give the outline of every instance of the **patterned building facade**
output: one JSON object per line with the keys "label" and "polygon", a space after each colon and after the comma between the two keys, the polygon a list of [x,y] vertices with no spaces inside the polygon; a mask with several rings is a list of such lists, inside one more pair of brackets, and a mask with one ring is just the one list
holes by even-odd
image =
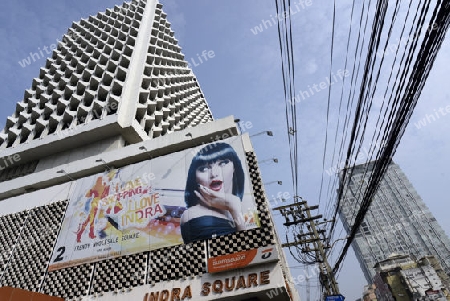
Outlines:
{"label": "patterned building facade", "polygon": [[[17,103],[15,112],[7,120],[4,128],[0,133],[0,148],[3,157],[20,155],[22,168],[2,170],[0,179],[9,179],[53,166],[55,160],[48,157],[61,153],[58,164],[65,159],[66,163],[86,155],[86,151],[100,153],[106,148],[115,148],[157,137],[214,120],[197,80],[184,57],[160,3],[153,0],[126,2],[122,5],[74,23],[40,71],[39,77],[34,79],[30,88],[25,91],[23,100]],[[73,150],[82,147],[83,155]]]}
{"label": "patterned building facade", "polygon": [[[84,181],[86,178],[74,178],[71,182],[68,176],[75,177],[75,173],[67,174],[65,183],[0,201],[2,212],[8,211],[13,204],[22,203],[18,207],[27,209],[0,216],[1,233],[0,242],[0,286],[14,287],[60,297],[66,300],[91,300],[95,298],[111,300],[112,296],[120,296],[128,300],[138,294],[141,301],[146,294],[165,291],[165,287],[172,287],[179,283],[180,288],[190,286],[194,298],[185,300],[212,300],[221,297],[226,299],[227,295],[211,288],[209,293],[202,299],[200,288],[195,293],[195,287],[209,280],[211,284],[223,278],[223,282],[236,287],[238,277],[246,280],[240,289],[230,289],[230,300],[264,300],[271,291],[277,292],[271,300],[296,300],[295,286],[286,267],[264,192],[254,152],[247,148],[245,166],[247,166],[251,181],[252,194],[257,206],[258,217],[260,225],[253,229],[186,244],[176,245],[54,270],[49,270],[50,261],[58,251],[55,245],[70,202],[70,196],[77,181]],[[277,254],[276,260],[247,267],[233,268],[221,273],[210,273],[209,259],[240,255],[259,249],[270,250]],[[106,164],[110,163],[109,157],[117,157],[117,153],[122,153],[123,159],[114,162],[116,168],[121,169],[120,162],[127,165],[130,159],[138,161],[143,153],[151,157],[152,153],[138,148],[155,149],[154,145],[159,139],[145,143],[129,146],[122,149],[103,154]],[[205,134],[209,137],[217,137],[218,131],[208,131],[205,124],[189,131],[195,136]],[[266,281],[254,286],[247,283],[248,275],[259,275],[267,272]],[[231,129],[236,130],[233,119],[228,117],[227,122]],[[85,158],[85,163],[92,161],[97,157]],[[209,129],[216,124],[219,120],[208,125]],[[226,282],[229,278],[233,278],[233,284]]]}
{"label": "patterned building facade", "polygon": [[[274,227],[267,204],[254,152],[248,136],[240,136],[233,117],[214,121],[201,89],[180,48],[160,3],[155,0],[133,0],[73,24],[24,95],[0,135],[0,156],[6,164],[0,171],[0,287],[12,287],[59,297],[69,300],[227,300],[298,300]],[[176,244],[84,263],[80,262],[64,268],[49,268],[66,251],[55,246],[65,239],[63,230],[68,210],[74,200],[73,195],[79,184],[93,176],[108,177],[112,170],[124,170],[136,164],[152,164],[155,159],[182,152],[193,153],[206,144],[231,137],[241,141],[244,152],[243,166],[249,178],[250,195],[254,201],[257,216],[254,228],[225,235],[220,235],[186,244]],[[245,258],[249,253],[262,258],[213,273],[210,261],[227,262]],[[113,206],[106,222],[120,230],[112,217],[120,208]],[[100,220],[91,202],[92,220],[86,219],[92,228]],[[165,227],[168,232],[174,232],[173,225]],[[95,194],[82,196],[91,201]],[[163,178],[174,172],[169,168]],[[80,251],[84,246],[78,245],[74,251]],[[109,243],[105,239],[96,243]]]}

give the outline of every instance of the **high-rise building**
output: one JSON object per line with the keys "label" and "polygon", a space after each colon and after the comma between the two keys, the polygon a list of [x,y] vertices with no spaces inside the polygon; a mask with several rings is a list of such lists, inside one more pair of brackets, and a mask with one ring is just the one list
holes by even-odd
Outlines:
{"label": "high-rise building", "polygon": [[258,169],[256,157],[248,135],[241,135],[232,116],[214,121],[197,81],[184,58],[160,4],[155,0],[134,0],[73,24],[62,41],[52,49],[52,54],[8,121],[0,136],[0,300],[24,296],[43,298],[42,294],[73,300],[143,300],[147,301],[188,300],[299,300],[276,233]]}
{"label": "high-rise building", "polygon": [[[23,100],[17,103],[15,113],[7,119],[5,127],[0,133],[0,149],[4,157],[20,155],[22,163],[29,163],[21,170],[5,168],[0,176],[7,179],[28,173],[35,169],[39,171],[63,162],[68,163],[80,157],[101,152],[105,149],[116,148],[164,135],[213,120],[210,110],[198,83],[183,55],[161,5],[154,1],[134,1],[74,23],[58,45],[52,45],[50,49],[55,48],[37,78],[33,79],[31,88],[25,91]],[[9,167],[8,162],[4,162],[3,167]]]}
{"label": "high-rise building", "polygon": [[[430,255],[434,255],[438,259],[446,273],[450,273],[450,240],[440,226],[398,165],[391,162],[373,198],[369,209],[359,229],[352,245],[367,281],[371,283],[375,274],[374,265],[384,260],[393,253],[404,254],[411,254],[418,258]],[[348,179],[344,186],[343,199],[340,205],[339,215],[347,232],[354,223],[357,211],[360,207],[362,196],[367,186],[374,162],[362,164],[346,170]]]}

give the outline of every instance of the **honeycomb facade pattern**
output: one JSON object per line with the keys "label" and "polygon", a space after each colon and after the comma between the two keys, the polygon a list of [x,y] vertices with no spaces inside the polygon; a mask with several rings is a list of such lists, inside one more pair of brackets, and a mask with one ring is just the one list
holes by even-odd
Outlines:
{"label": "honeycomb facade pattern", "polygon": [[196,79],[184,58],[180,48],[164,12],[157,8],[152,30],[152,36],[149,42],[147,55],[140,89],[138,105],[135,118],[150,137],[156,137],[202,123],[212,121],[212,116]]}
{"label": "honeycomb facade pattern", "polygon": [[[33,79],[31,87],[25,91],[23,100],[18,102],[14,114],[7,118],[5,127],[0,133],[0,149],[7,149],[36,140],[43,139],[52,134],[77,128],[96,120],[100,122],[108,116],[116,116],[116,122],[120,123],[120,116],[128,116],[124,124],[131,124],[136,121],[140,128],[134,130],[146,133],[145,139],[157,137],[175,131],[214,120],[194,75],[186,62],[161,5],[154,0],[135,0],[74,23],[40,71],[39,77]],[[145,28],[149,17],[153,18],[151,29]],[[124,90],[139,92],[124,96]],[[130,108],[135,108],[135,112],[129,113]],[[130,99],[128,95],[135,95],[135,99]],[[151,34],[145,34],[146,30],[151,30]]]}
{"label": "honeycomb facade pattern", "polygon": [[0,245],[0,254],[9,254],[0,266],[0,286],[12,286],[64,298],[68,300],[76,300],[83,296],[97,296],[109,292],[123,292],[147,284],[151,286],[163,281],[186,279],[204,275],[207,271],[205,250],[207,249],[210,256],[224,255],[274,244],[275,240],[274,226],[270,217],[254,152],[247,152],[246,155],[255,199],[260,217],[261,227],[259,228],[218,237],[213,239],[174,246],[73,267],[47,272],[48,263],[62,222],[65,209],[67,205],[67,201],[55,203],[30,210],[0,217],[1,228]]}

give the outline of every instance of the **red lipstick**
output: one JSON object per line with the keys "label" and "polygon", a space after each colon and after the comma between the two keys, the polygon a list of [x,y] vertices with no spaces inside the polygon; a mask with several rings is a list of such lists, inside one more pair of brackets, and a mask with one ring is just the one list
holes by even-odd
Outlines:
{"label": "red lipstick", "polygon": [[212,181],[209,187],[211,190],[215,191],[219,191],[223,188],[222,187],[223,182],[218,180],[213,180],[215,181]]}

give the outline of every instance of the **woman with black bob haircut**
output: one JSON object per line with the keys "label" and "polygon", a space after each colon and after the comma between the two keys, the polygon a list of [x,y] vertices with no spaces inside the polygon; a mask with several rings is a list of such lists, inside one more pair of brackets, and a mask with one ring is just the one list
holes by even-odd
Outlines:
{"label": "woman with black bob haircut", "polygon": [[242,200],[244,193],[244,185],[245,179],[242,164],[234,149],[229,144],[221,142],[216,142],[208,145],[202,148],[193,158],[188,171],[185,193],[185,201],[188,208],[183,214],[181,218],[181,232],[184,243],[211,238],[216,235],[223,235],[246,229],[242,212]]}

